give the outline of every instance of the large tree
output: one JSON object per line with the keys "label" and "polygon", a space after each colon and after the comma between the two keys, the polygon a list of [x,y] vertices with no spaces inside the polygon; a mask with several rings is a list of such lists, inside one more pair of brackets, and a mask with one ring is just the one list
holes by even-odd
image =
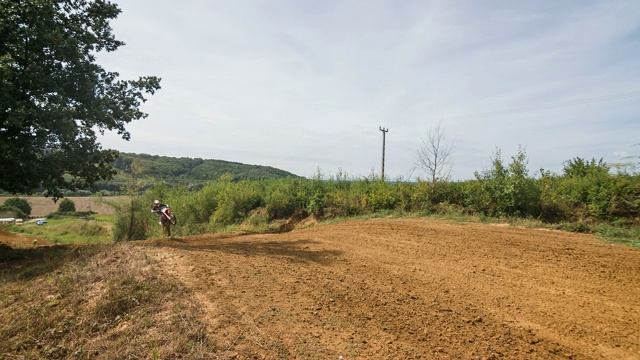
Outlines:
{"label": "large tree", "polygon": [[124,126],[130,122],[147,116],[139,108],[147,93],[152,94],[159,89],[160,79],[154,76],[142,77],[136,80],[119,80],[119,73],[107,71],[96,63],[96,54],[101,51],[114,51],[125,44],[114,37],[109,22],[117,17],[121,10],[114,4],[101,0],[0,0],[0,189],[16,193],[29,193],[40,187],[45,188],[55,198],[59,197],[63,188],[73,189],[85,187],[101,179],[109,179],[115,172],[111,165],[117,155],[116,151],[103,149],[97,141],[96,132],[115,131],[128,141],[131,136]]}

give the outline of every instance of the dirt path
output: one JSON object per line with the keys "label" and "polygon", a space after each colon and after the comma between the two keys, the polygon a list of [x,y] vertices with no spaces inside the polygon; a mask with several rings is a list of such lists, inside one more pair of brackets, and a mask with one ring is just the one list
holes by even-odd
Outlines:
{"label": "dirt path", "polygon": [[376,219],[317,226],[284,234],[229,237],[210,235],[156,242],[150,251],[162,261],[164,268],[194,290],[194,300],[202,306],[204,319],[222,358],[251,359],[386,359],[454,358],[475,359],[640,359],[640,251],[626,246],[609,244],[587,235],[476,224],[461,224],[425,219]]}

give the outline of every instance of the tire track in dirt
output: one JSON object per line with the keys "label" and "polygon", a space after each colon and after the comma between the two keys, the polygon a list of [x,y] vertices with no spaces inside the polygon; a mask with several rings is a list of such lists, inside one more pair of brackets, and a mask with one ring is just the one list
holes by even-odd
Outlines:
{"label": "tire track in dirt", "polygon": [[194,301],[201,305],[210,340],[215,342],[221,358],[256,359],[295,358],[324,359],[415,358],[436,358],[609,359],[640,359],[640,251],[626,246],[606,243],[587,235],[476,224],[461,224],[425,219],[375,219],[317,226],[284,234],[234,236],[206,235],[159,241],[153,248],[164,269],[193,290]]}

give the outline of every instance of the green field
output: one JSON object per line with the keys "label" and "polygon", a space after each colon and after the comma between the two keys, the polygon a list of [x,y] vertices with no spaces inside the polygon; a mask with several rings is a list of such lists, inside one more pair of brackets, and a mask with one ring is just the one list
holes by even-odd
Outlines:
{"label": "green field", "polygon": [[110,232],[113,215],[95,215],[89,220],[73,217],[64,217],[57,219],[47,219],[47,223],[43,225],[37,225],[35,221],[31,221],[19,226],[10,226],[6,228],[8,231],[38,239],[44,244],[48,243],[53,244],[90,244],[107,243],[112,242],[111,231]]}

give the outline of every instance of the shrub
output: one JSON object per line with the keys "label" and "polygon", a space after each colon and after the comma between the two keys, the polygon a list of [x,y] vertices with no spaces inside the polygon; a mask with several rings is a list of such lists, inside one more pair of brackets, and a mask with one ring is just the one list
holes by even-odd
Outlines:
{"label": "shrub", "polygon": [[210,220],[216,225],[220,225],[224,226],[239,223],[249,215],[250,211],[261,206],[261,198],[259,189],[257,188],[258,182],[254,181],[243,181],[236,183],[227,183],[224,190],[220,194],[217,207]]}
{"label": "shrub", "polygon": [[411,210],[415,211],[428,212],[432,209],[432,205],[431,198],[433,191],[433,185],[429,182],[423,181],[419,179],[414,185],[410,195],[411,206]]}
{"label": "shrub", "polygon": [[540,189],[536,180],[528,176],[528,171],[526,166],[528,161],[524,149],[519,149],[517,155],[512,157],[512,161],[507,167],[503,164],[499,148],[492,159],[492,168],[481,173],[475,172],[479,185],[479,193],[474,195],[474,202],[479,210],[490,216],[498,215],[517,216],[539,216],[541,211]]}
{"label": "shrub", "polygon": [[0,206],[0,217],[12,217],[25,219],[27,216],[21,209],[10,206],[2,205],[4,206]]}
{"label": "shrub", "polygon": [[25,214],[24,218],[28,217],[31,214],[32,208],[28,201],[25,199],[14,197],[16,198],[10,198],[5,201],[4,206],[11,207],[19,209]]}
{"label": "shrub", "polygon": [[209,184],[199,191],[194,193],[187,192],[185,188],[167,193],[166,203],[170,205],[172,211],[176,216],[180,218],[180,226],[175,228],[177,235],[185,235],[198,234],[204,232],[208,223],[209,219],[215,210],[215,206],[217,203],[215,192]]}
{"label": "shrub", "polygon": [[265,198],[264,200],[267,213],[270,219],[282,219],[291,216],[297,209],[301,209],[305,207],[304,191],[302,185],[303,180],[291,179],[286,179],[272,182],[267,187]]}
{"label": "shrub", "polygon": [[201,189],[195,192],[191,192],[184,188],[168,191],[162,196],[147,197],[148,202],[156,198],[161,199],[171,207],[173,213],[177,215],[180,219],[180,226],[176,228],[177,234],[196,234],[204,232],[211,217],[215,211],[218,204],[218,198],[220,193],[223,188],[222,184],[218,182],[210,182]]}
{"label": "shrub", "polygon": [[301,201],[306,207],[306,212],[321,218],[324,214],[326,206],[326,195],[331,187],[335,187],[334,181],[322,180],[322,174],[319,169],[316,175],[311,181],[304,182],[302,188],[303,188],[302,193],[303,195]]}
{"label": "shrub", "polygon": [[399,178],[395,184],[398,202],[395,209],[407,212],[413,211],[413,207],[412,194],[415,188],[415,184],[405,182]]}
{"label": "shrub", "polygon": [[76,211],[75,203],[71,200],[67,198],[63,198],[65,199],[62,199],[59,205],[58,212],[62,214],[67,213],[71,213]]}
{"label": "shrub", "polygon": [[640,211],[640,176],[625,174],[612,175],[609,171],[609,166],[601,161],[594,160],[588,161],[578,158],[565,162],[564,174],[560,176],[551,176],[545,173],[540,181],[543,192],[543,206],[558,209],[563,212],[565,218],[581,219],[592,218],[612,221],[620,217],[627,218],[637,217]]}
{"label": "shrub", "polygon": [[263,208],[258,208],[251,211],[248,217],[245,221],[245,223],[253,227],[257,227],[262,226],[264,227],[268,225],[269,221],[268,216],[265,209]]}
{"label": "shrub", "polygon": [[370,182],[370,190],[367,194],[366,200],[367,202],[367,208],[372,212],[376,212],[380,210],[393,210],[400,199],[399,198],[394,190],[393,186],[389,183],[381,180]]}
{"label": "shrub", "polygon": [[326,205],[325,194],[321,192],[315,192],[311,197],[307,206],[307,211],[312,214],[319,217],[323,216]]}
{"label": "shrub", "polygon": [[325,216],[330,217],[344,217],[360,215],[362,214],[364,194],[358,194],[355,188],[349,189],[336,189],[326,194]]}
{"label": "shrub", "polygon": [[117,203],[110,204],[115,208],[116,212],[115,221],[112,229],[113,239],[116,241],[131,240],[144,240],[147,236],[147,229],[149,228],[148,213],[147,208],[145,207],[141,198],[137,196],[133,196],[128,199],[123,200]]}
{"label": "shrub", "polygon": [[96,222],[94,221],[81,221],[76,223],[71,226],[71,230],[81,235],[86,236],[97,236],[104,235],[107,233],[106,229]]}

